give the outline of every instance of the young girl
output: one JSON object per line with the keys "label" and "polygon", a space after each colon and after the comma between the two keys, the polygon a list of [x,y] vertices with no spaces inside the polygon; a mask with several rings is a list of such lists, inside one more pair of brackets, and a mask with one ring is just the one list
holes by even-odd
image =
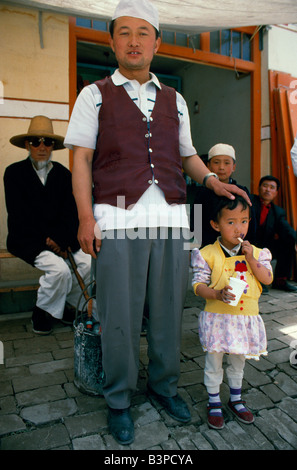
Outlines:
{"label": "young girl", "polygon": [[[212,227],[221,234],[215,243],[207,246],[200,250],[196,248],[192,252],[193,279],[192,283],[195,294],[206,299],[205,310],[201,312],[199,319],[199,335],[202,346],[206,352],[204,382],[209,395],[208,412],[208,423],[211,428],[220,429],[224,428],[224,422],[219,392],[223,377],[222,363],[224,354],[228,354],[226,372],[230,389],[230,399],[227,406],[242,423],[251,424],[254,420],[252,413],[246,408],[245,403],[241,398],[241,391],[245,358],[259,359],[260,354],[266,354],[267,340],[263,321],[259,314],[258,301],[262,290],[261,283],[267,285],[272,282],[271,254],[267,248],[259,249],[244,240],[248,230],[250,217],[250,208],[244,199],[238,196],[233,200],[225,198],[217,198],[215,202],[215,209],[211,222]],[[246,282],[246,288],[237,306],[227,305],[235,297],[228,283],[230,277],[236,277]]]}

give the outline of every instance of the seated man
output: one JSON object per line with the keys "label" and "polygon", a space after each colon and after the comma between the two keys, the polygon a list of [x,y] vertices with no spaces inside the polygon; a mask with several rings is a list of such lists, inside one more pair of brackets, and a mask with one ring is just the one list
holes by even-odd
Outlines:
{"label": "seated man", "polygon": [[25,148],[30,153],[27,159],[14,163],[7,167],[4,176],[5,193],[8,216],[8,227],[7,248],[11,253],[44,272],[40,279],[40,286],[37,293],[37,301],[33,311],[32,321],[34,332],[40,334],[49,334],[52,329],[52,316],[67,323],[72,323],[74,317],[73,313],[81,294],[81,290],[77,281],[69,266],[67,258],[67,247],[71,248],[80,274],[87,284],[90,280],[91,256],[82,252],[77,239],[78,221],[76,205],[72,193],[71,172],[59,163],[51,161],[52,151],[64,148],[63,142],[64,138],[54,134],[51,120],[44,116],[35,116],[31,121],[27,134],[18,135],[11,138],[9,142],[18,147]]}
{"label": "seated man", "polygon": [[291,276],[293,260],[296,249],[296,232],[288,223],[284,209],[276,205],[272,202],[277,195],[280,185],[280,181],[272,176],[268,175],[261,178],[259,185],[259,195],[252,194],[251,198],[255,213],[257,227],[256,228],[256,236],[255,245],[261,248],[267,247],[272,253],[273,259],[276,259],[277,263],[274,279],[273,287],[279,289],[289,292],[297,292],[297,288],[288,282]]}

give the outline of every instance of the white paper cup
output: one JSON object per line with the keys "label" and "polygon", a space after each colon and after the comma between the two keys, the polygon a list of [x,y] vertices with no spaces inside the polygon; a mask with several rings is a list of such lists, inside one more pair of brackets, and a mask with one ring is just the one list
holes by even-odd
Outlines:
{"label": "white paper cup", "polygon": [[234,300],[229,302],[228,305],[234,306],[238,306],[237,305],[240,299],[247,284],[245,281],[232,277],[230,277],[229,282],[229,286],[233,289],[229,291],[236,296]]}

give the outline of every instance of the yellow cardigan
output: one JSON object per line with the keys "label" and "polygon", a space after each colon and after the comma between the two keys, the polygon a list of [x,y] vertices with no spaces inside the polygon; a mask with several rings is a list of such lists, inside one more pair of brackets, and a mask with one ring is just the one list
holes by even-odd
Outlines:
{"label": "yellow cardigan", "polygon": [[[208,287],[218,290],[223,289],[229,282],[229,277],[235,277],[247,281],[247,286],[237,306],[232,306],[221,301],[206,299],[205,311],[214,313],[240,315],[258,315],[259,311],[258,302],[262,289],[260,282],[256,279],[244,255],[239,255],[230,257],[226,257],[218,241],[212,245],[208,245],[200,250],[201,254],[211,270],[211,281]],[[261,250],[253,245],[253,255],[258,260]],[[193,287],[195,292],[197,287],[200,283],[196,283]]]}

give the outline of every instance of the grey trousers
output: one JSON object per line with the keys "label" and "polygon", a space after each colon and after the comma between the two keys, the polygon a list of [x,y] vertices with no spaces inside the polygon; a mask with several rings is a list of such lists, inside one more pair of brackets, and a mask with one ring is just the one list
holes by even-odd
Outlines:
{"label": "grey trousers", "polygon": [[[115,231],[114,237],[103,239],[96,266],[97,303],[98,313],[102,328],[102,344],[103,366],[106,377],[104,395],[108,405],[113,408],[126,408],[130,406],[131,396],[136,389],[138,376],[140,337],[145,299],[148,305],[149,317],[147,335],[149,365],[148,363],[149,386],[158,393],[165,396],[174,396],[177,392],[177,384],[180,372],[181,321],[188,280],[189,252],[184,249],[184,241],[181,229],[161,229],[154,229],[158,232],[156,238],[149,238],[148,229],[145,238],[135,237],[135,232],[123,231]],[[163,237],[162,230],[169,236]]]}

